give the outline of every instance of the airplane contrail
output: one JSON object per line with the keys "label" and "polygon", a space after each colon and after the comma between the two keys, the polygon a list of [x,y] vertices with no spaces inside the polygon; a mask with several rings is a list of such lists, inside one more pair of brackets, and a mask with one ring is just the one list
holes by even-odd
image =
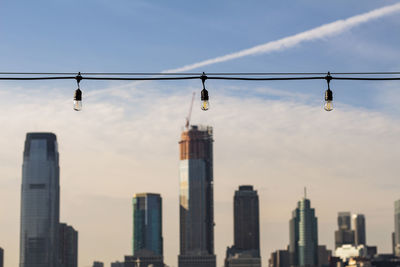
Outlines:
{"label": "airplane contrail", "polygon": [[339,20],[290,36],[274,41],[269,42],[236,52],[210,59],[187,65],[179,68],[162,71],[166,73],[182,72],[217,63],[224,62],[243,57],[253,55],[263,54],[290,48],[301,43],[334,35],[354,27],[378,18],[393,14],[400,11],[400,3],[387,6],[373,10],[369,12],[354,16],[343,20]]}

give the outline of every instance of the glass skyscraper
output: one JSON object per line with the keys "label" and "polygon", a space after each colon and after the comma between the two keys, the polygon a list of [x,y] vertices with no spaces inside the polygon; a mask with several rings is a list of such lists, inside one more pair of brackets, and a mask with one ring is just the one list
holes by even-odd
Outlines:
{"label": "glass skyscraper", "polygon": [[291,220],[290,221],[290,242],[289,246],[290,260],[292,266],[318,266],[318,232],[317,219],[315,215],[315,210],[311,207],[310,200],[305,197],[298,202],[297,208],[293,211]]}
{"label": "glass skyscraper", "polygon": [[394,246],[395,254],[396,256],[400,256],[400,200],[396,200],[398,201],[395,201],[394,206],[395,210],[394,211],[394,219],[395,229],[394,236],[394,240],[395,248]]}
{"label": "glass skyscraper", "polygon": [[27,133],[23,157],[21,199],[20,249],[20,267],[43,267],[58,266],[59,208],[59,158],[57,144],[56,135],[52,133]]}
{"label": "glass skyscraper", "polygon": [[163,248],[162,225],[162,200],[160,194],[144,193],[139,194],[135,194],[133,198],[133,255],[136,256],[140,254],[144,251],[147,253],[152,255],[163,256]]}
{"label": "glass skyscraper", "polygon": [[179,263],[179,267],[216,267],[216,257],[214,254],[214,227],[213,204],[213,142],[212,127],[206,126],[196,126],[192,125],[182,133],[180,143],[180,254],[178,258]]}

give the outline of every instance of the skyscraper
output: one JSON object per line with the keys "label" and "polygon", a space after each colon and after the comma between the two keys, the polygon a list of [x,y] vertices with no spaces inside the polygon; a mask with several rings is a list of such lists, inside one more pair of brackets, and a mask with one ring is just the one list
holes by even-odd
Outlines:
{"label": "skyscraper", "polygon": [[212,127],[206,126],[196,126],[192,125],[182,133],[180,143],[180,254],[178,258],[179,267],[216,267],[216,257],[214,254],[214,229],[213,206],[213,146]]}
{"label": "skyscraper", "polygon": [[135,194],[133,198],[133,256],[140,259],[143,264],[146,261],[155,266],[153,267],[163,266],[163,248],[162,225],[162,200],[159,194],[145,193]]}
{"label": "skyscraper", "polygon": [[298,202],[298,206],[292,213],[292,218],[290,221],[290,242],[289,246],[290,260],[292,266],[318,266],[318,232],[317,219],[315,215],[315,210],[311,207],[310,200],[305,197]]}
{"label": "skyscraper", "polygon": [[394,213],[395,221],[394,219],[395,227],[395,235],[394,239],[395,243],[395,248],[394,246],[395,254],[396,256],[400,257],[400,200],[396,200],[394,204],[395,208]]}
{"label": "skyscraper", "polygon": [[239,186],[239,190],[235,191],[234,202],[234,245],[227,249],[225,264],[225,267],[243,266],[244,265],[251,267],[261,266],[259,233],[259,201],[257,191],[253,190],[253,186],[247,185]]}
{"label": "skyscraper", "polygon": [[365,216],[362,214],[353,214],[352,217],[354,233],[354,242],[356,246],[361,245],[365,245],[366,247],[366,229]]}
{"label": "skyscraper", "polygon": [[4,267],[4,251],[1,247],[0,250],[0,267]]}
{"label": "skyscraper", "polygon": [[339,212],[338,215],[338,228],[339,228],[335,233],[335,248],[337,248],[347,244],[354,245],[354,232],[351,228],[351,213],[349,212]]}
{"label": "skyscraper", "polygon": [[59,257],[60,267],[78,267],[78,233],[73,227],[68,225],[64,223],[59,223]]}
{"label": "skyscraper", "polygon": [[104,267],[104,263],[103,262],[95,261],[94,261],[92,266],[95,267]]}
{"label": "skyscraper", "polygon": [[27,133],[23,158],[22,175],[21,206],[20,247],[20,267],[41,267],[58,266],[59,208],[59,158],[57,144],[56,135],[52,133]]}
{"label": "skyscraper", "polygon": [[253,186],[246,185],[238,187],[240,188],[235,192],[234,201],[234,246],[239,249],[246,250],[255,250],[259,253],[260,249],[259,230],[259,201],[257,191],[253,190]]}

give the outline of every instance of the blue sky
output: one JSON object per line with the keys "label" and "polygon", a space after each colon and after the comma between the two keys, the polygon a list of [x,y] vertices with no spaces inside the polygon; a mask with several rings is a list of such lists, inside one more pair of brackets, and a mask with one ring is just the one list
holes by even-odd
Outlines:
{"label": "blue sky", "polygon": [[[365,212],[369,245],[379,245],[380,252],[390,251],[390,236],[393,226],[393,201],[399,198],[399,129],[398,82],[331,81],[336,109],[328,114],[322,108],[326,81],[254,82],[210,81],[206,83],[210,96],[211,110],[201,113],[197,97],[192,122],[212,125],[215,130],[215,175],[216,251],[220,266],[226,249],[232,242],[232,215],[232,197],[239,184],[252,183],[259,192],[261,201],[262,262],[267,263],[271,251],[285,247],[288,242],[288,220],[306,184],[319,220],[320,242],[332,249],[337,211]],[[201,81],[128,83],[84,81],[80,84],[84,95],[83,112],[73,112],[71,98],[76,86],[76,81],[0,82],[0,105],[3,109],[0,120],[3,130],[0,140],[0,215],[0,238],[0,245],[6,249],[6,266],[16,266],[18,262],[19,214],[19,192],[23,141],[27,131],[51,131],[57,134],[60,146],[61,164],[61,219],[73,225],[80,232],[80,267],[89,266],[93,260],[114,261],[130,253],[131,219],[130,197],[135,193],[150,191],[161,193],[164,198],[164,232],[166,263],[175,267],[178,250],[178,141],[193,91],[200,92]],[[396,1],[205,1],[193,3],[188,1],[5,1],[0,2],[0,71],[67,72],[159,72],[214,58],[293,35],[329,23],[400,2]],[[362,24],[335,35],[302,43],[284,50],[250,56],[211,65],[192,71],[219,72],[313,72],[400,71],[400,17],[398,12]]]}

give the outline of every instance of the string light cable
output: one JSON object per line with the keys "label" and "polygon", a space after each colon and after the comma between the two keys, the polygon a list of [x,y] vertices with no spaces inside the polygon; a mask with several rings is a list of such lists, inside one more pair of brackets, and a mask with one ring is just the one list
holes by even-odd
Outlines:
{"label": "string light cable", "polygon": [[379,81],[389,81],[400,80],[400,72],[338,72],[334,73],[308,72],[271,72],[267,73],[259,72],[236,73],[230,72],[208,73],[174,73],[136,72],[116,72],[112,73],[100,72],[81,72],[77,73],[67,72],[0,72],[0,80],[19,80],[30,81],[39,80],[76,80],[78,87],[75,91],[73,101],[73,109],[79,112],[82,108],[82,92],[80,88],[80,82],[83,80],[97,80],[120,81],[148,81],[181,80],[190,80],[201,79],[203,87],[201,92],[202,110],[209,110],[209,96],[205,84],[205,80],[224,80],[247,81],[277,81],[300,80],[327,80],[328,89],[325,92],[325,102],[324,109],[328,111],[333,110],[333,94],[330,88],[330,80]]}

